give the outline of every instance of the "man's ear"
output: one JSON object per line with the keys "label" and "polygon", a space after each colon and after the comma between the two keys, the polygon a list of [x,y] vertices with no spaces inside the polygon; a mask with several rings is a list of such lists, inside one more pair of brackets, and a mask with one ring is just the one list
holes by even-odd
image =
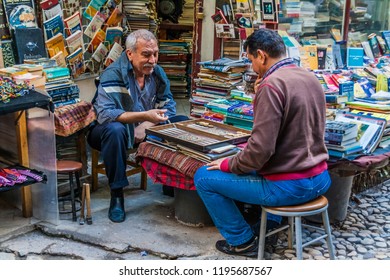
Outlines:
{"label": "man's ear", "polygon": [[132,53],[130,49],[126,49],[125,51],[128,58],[131,63],[132,60]]}

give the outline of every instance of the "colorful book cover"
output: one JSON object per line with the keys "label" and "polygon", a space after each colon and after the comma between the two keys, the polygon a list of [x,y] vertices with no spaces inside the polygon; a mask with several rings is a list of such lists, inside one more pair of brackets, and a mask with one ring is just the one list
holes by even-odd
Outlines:
{"label": "colorful book cover", "polygon": [[371,47],[368,41],[362,41],[361,44],[367,57],[368,57],[372,60],[376,59],[375,58],[372,51]]}
{"label": "colorful book cover", "polygon": [[84,32],[84,34],[90,38],[93,38],[94,34],[100,29],[105,21],[106,21],[107,17],[103,14],[99,12],[96,12],[96,13],[86,28]]}
{"label": "colorful book cover", "polygon": [[77,11],[77,12],[72,15],[71,16],[64,19],[64,23],[67,36],[69,36],[79,30],[82,31],[82,25],[80,16],[80,12]]}
{"label": "colorful book cover", "polygon": [[105,25],[109,27],[112,26],[116,26],[120,25],[122,20],[124,16],[122,12],[120,11],[118,7],[116,7],[111,13]]}
{"label": "colorful book cover", "polygon": [[53,68],[49,68],[43,69],[43,72],[47,79],[54,79],[61,78],[65,77],[65,78],[70,76],[70,72],[68,68],[66,67],[51,67]]}
{"label": "colorful book cover", "polygon": [[99,45],[100,43],[104,42],[106,33],[101,29],[98,29],[100,30],[96,32],[93,38],[89,44],[87,50],[88,48],[88,52],[93,53]]}
{"label": "colorful book cover", "polygon": [[50,59],[51,58],[56,54],[61,51],[63,52],[66,57],[68,54],[68,53],[65,47],[65,43],[64,38],[62,33],[60,33],[55,36],[51,38],[45,42],[47,50],[49,54]]}
{"label": "colorful book cover", "polygon": [[364,58],[363,60],[364,54],[364,49],[362,48],[348,47],[347,50],[347,67],[355,68],[358,67],[363,67],[364,65]]}
{"label": "colorful book cover", "polygon": [[43,35],[42,30],[37,27],[35,28],[18,28],[13,31],[13,38],[15,46],[16,52],[15,51],[16,57],[16,62],[20,64],[23,63],[25,59],[36,59],[46,57],[46,52],[44,44]]}
{"label": "colorful book cover", "polygon": [[386,30],[388,31],[382,31],[381,33],[382,37],[384,40],[386,44],[388,50],[389,48],[390,50],[390,30]]}
{"label": "colorful book cover", "polygon": [[77,31],[65,39],[69,52],[69,53],[73,53],[76,49],[81,48],[83,49],[84,47],[83,35],[82,31],[78,30]]}
{"label": "colorful book cover", "polygon": [[65,57],[62,51],[60,51],[51,58],[53,59],[56,61],[56,65],[62,67],[67,67],[66,60],[65,62]]}
{"label": "colorful book cover", "polygon": [[92,56],[92,60],[93,59],[98,62],[102,62],[108,53],[109,51],[106,46],[105,46],[103,42],[99,44],[99,45],[95,51]]}
{"label": "colorful book cover", "polygon": [[121,45],[123,33],[123,29],[120,27],[108,27],[106,30],[106,35],[105,42],[103,43],[107,44],[107,49],[108,47],[109,51],[115,42]]}
{"label": "colorful book cover", "polygon": [[77,78],[78,77],[85,72],[85,66],[84,61],[83,52],[82,48],[79,48],[76,50],[68,56],[67,55],[66,59],[71,70],[71,74],[73,78]]}
{"label": "colorful book cover", "polygon": [[365,93],[366,95],[366,97],[371,97],[371,95],[375,94],[375,90],[373,86],[367,78],[362,78],[358,80],[357,81],[357,82],[361,87]]}
{"label": "colorful book cover", "polygon": [[43,24],[45,31],[46,40],[47,40],[57,35],[58,34],[64,34],[64,23],[62,18],[59,14],[43,22]]}
{"label": "colorful book cover", "polygon": [[21,28],[33,27],[37,27],[36,16],[34,4],[34,0],[3,0],[3,3],[6,15],[9,25],[10,29]]}
{"label": "colorful book cover", "polygon": [[91,0],[88,5],[83,14],[83,17],[88,20],[91,21],[94,16],[106,2],[108,0]]}
{"label": "colorful book cover", "polygon": [[373,54],[375,58],[377,58],[381,56],[382,54],[380,49],[378,39],[377,41],[376,35],[377,34],[373,33],[368,36],[368,41],[371,48]]}
{"label": "colorful book cover", "polygon": [[318,69],[325,69],[326,61],[326,56],[327,48],[325,47],[319,47],[318,45],[317,50],[318,65]]}
{"label": "colorful book cover", "polygon": [[40,2],[40,6],[42,9],[46,19],[49,19],[57,15],[60,15],[63,19],[63,10],[60,5],[59,0],[44,0]]}
{"label": "colorful book cover", "polygon": [[123,49],[119,44],[115,42],[110,51],[104,63],[104,64],[107,68],[108,66],[119,58],[123,50]]}
{"label": "colorful book cover", "polygon": [[336,28],[331,28],[330,33],[335,41],[338,42],[342,41],[341,33],[340,29]]}

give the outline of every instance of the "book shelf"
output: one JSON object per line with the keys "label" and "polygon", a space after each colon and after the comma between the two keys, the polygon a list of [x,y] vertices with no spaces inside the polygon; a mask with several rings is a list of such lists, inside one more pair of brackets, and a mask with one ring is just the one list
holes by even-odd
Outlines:
{"label": "book shelf", "polygon": [[[193,1],[185,0],[187,1],[179,0],[176,3],[176,8],[182,8],[174,12],[177,13],[177,23],[166,20],[163,19],[166,17],[160,15],[160,22],[158,26],[158,36],[160,48],[160,52],[159,65],[163,67],[171,83],[171,90],[174,98],[189,98],[191,90],[192,58],[193,30],[194,21],[193,16]],[[159,1],[157,1],[157,10],[159,6]]]}

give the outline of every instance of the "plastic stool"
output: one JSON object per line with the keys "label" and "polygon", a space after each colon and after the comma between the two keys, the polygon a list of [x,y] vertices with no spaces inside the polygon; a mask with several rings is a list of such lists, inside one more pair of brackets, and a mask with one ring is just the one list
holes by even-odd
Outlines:
{"label": "plastic stool", "polygon": [[[322,196],[306,203],[292,206],[266,207],[262,206],[261,224],[260,227],[259,244],[258,259],[263,259],[265,246],[265,238],[280,231],[288,228],[288,245],[289,249],[293,249],[294,229],[294,225],[295,223],[296,253],[297,259],[302,260],[302,248],[326,237],[330,259],[334,260],[335,258],[331,234],[331,229],[329,221],[327,209],[328,207],[328,201],[326,197]],[[276,215],[288,217],[289,224],[281,227],[268,233],[266,231],[267,217],[267,213],[271,213]],[[319,229],[326,233],[306,243],[302,244],[302,227],[306,227],[310,228]],[[307,225],[301,223],[301,217],[313,215],[322,213],[323,228]]]}
{"label": "plastic stool", "polygon": [[[77,220],[76,215],[76,205],[75,192],[73,180],[73,173],[75,176],[76,182],[78,190],[80,190],[81,189],[80,184],[80,173],[79,173],[82,169],[82,163],[74,161],[66,160],[57,160],[57,173],[62,174],[68,174],[69,176],[70,197],[71,205],[72,220],[75,221]],[[58,211],[62,214],[71,213],[68,211]],[[59,200],[65,201],[70,199],[66,198],[60,198]]]}

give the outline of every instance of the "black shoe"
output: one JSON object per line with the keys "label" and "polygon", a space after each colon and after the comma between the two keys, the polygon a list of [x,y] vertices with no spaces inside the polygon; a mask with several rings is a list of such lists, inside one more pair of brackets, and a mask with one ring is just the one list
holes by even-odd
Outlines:
{"label": "black shoe", "polygon": [[109,219],[113,222],[118,223],[120,223],[124,221],[126,216],[124,208],[124,198],[123,196],[121,197],[111,197],[110,206],[108,214]]}
{"label": "black shoe", "polygon": [[236,255],[248,257],[253,258],[257,258],[258,254],[258,238],[256,237],[255,236],[251,242],[236,246],[229,245],[226,240],[220,240],[216,242],[216,249],[217,249],[222,252],[231,255]]}
{"label": "black shoe", "polygon": [[[267,220],[267,233],[276,229],[280,227],[282,225],[272,220]],[[277,234],[274,234],[267,237],[266,238],[265,243],[269,245],[276,245],[278,240],[278,238]],[[255,236],[259,237],[260,229],[260,221],[258,221],[258,222],[251,226],[252,231]]]}
{"label": "black shoe", "polygon": [[[279,227],[280,227],[281,224],[272,220],[267,220],[267,232],[269,232]],[[254,235],[258,237],[260,232],[260,221],[257,222],[251,226],[252,231]]]}
{"label": "black shoe", "polygon": [[171,197],[174,197],[174,187],[169,186],[165,185],[162,186],[163,194]]}

